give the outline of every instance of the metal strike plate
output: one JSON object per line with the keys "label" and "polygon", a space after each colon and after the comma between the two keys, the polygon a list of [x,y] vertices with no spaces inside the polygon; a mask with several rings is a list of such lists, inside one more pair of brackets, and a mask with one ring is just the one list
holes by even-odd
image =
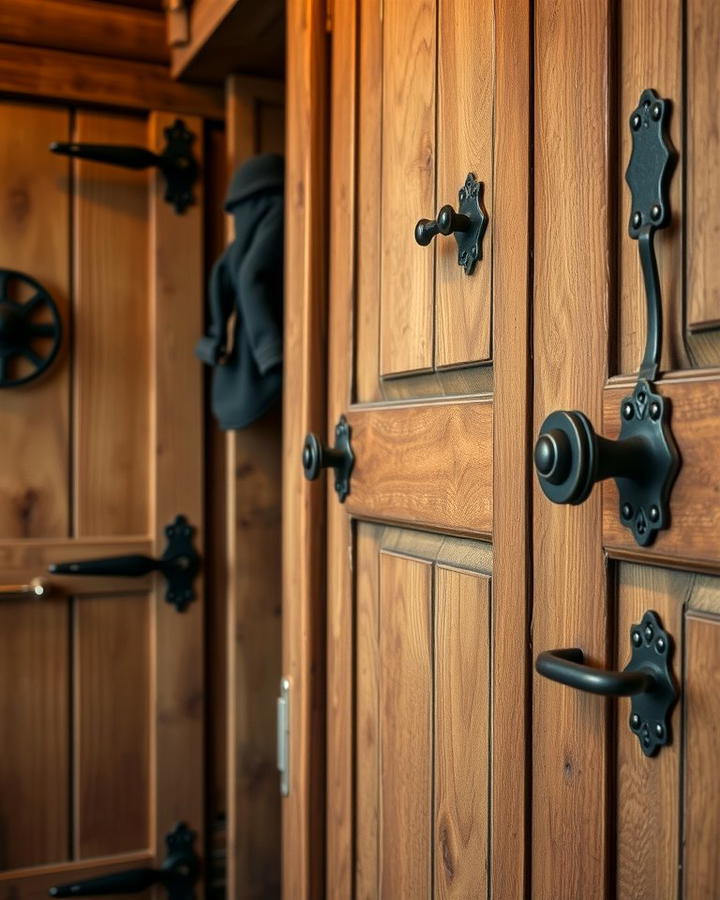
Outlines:
{"label": "metal strike plate", "polygon": [[290,680],[284,676],[280,683],[280,692],[277,702],[277,766],[280,777],[280,794],[284,797],[289,795],[290,789],[289,773],[290,715]]}
{"label": "metal strike plate", "polygon": [[467,231],[455,231],[454,235],[458,246],[458,265],[463,267],[466,275],[471,275],[477,263],[482,257],[482,240],[488,224],[488,215],[483,204],[483,194],[484,186],[482,182],[478,181],[473,173],[468,173],[464,186],[460,188],[458,196],[459,206],[458,213],[467,217],[470,221],[470,226]]}
{"label": "metal strike plate", "polygon": [[619,441],[639,439],[643,442],[644,452],[639,466],[632,478],[616,476],[615,480],[619,494],[620,521],[631,530],[638,544],[646,546],[653,542],[658,531],[669,527],[670,517],[669,502],[671,489],[680,467],[680,457],[669,426],[670,410],[669,400],[654,392],[650,383],[641,379],[636,385],[632,395],[625,397],[621,404],[621,417],[622,425]]}
{"label": "metal strike plate", "polygon": [[633,624],[630,631],[632,659],[624,671],[642,670],[651,672],[655,680],[652,690],[634,695],[631,699],[630,729],[637,736],[644,754],[651,757],[663,746],[669,743],[671,735],[670,715],[677,697],[677,692],[672,676],[670,665],[673,648],[673,638],[664,631],[657,613],[647,610],[639,624]]}

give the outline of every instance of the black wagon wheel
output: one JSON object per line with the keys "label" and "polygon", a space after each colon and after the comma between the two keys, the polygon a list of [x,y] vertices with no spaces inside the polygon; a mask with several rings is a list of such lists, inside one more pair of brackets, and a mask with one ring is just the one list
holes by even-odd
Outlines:
{"label": "black wagon wheel", "polygon": [[[48,291],[37,281],[25,273],[8,269],[0,269],[0,388],[16,387],[28,383],[43,374],[53,362],[58,352],[62,338],[62,324],[58,308]],[[15,377],[11,374],[11,362],[16,359],[25,359],[32,368],[27,374]],[[29,288],[31,293],[28,299],[21,302],[13,298],[10,287],[14,284]],[[49,321],[37,321],[37,315],[43,311],[50,312]]]}

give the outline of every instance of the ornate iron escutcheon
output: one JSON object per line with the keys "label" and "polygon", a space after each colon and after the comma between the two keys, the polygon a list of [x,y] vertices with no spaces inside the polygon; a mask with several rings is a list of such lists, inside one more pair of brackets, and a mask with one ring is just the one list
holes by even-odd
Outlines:
{"label": "ornate iron escutcheon", "polygon": [[[56,357],[62,341],[62,324],[58,309],[52,297],[42,285],[25,273],[8,269],[0,269],[0,388],[16,387],[28,383],[41,376],[50,366]],[[24,374],[12,374],[13,360],[23,359],[29,364],[30,370]],[[18,290],[29,289],[30,297],[23,301],[13,299],[11,289],[13,285]]]}
{"label": "ornate iron escutcheon", "polygon": [[48,571],[55,575],[134,577],[143,576],[155,571],[160,572],[166,580],[166,600],[180,612],[185,611],[194,598],[193,582],[200,568],[200,557],[192,542],[194,528],[183,515],[178,515],[173,522],[166,526],[165,531],[168,541],[165,551],[159,559],[139,554],[51,564]]}
{"label": "ornate iron escutcheon", "polygon": [[49,146],[52,152],[63,155],[138,170],[154,167],[159,168],[166,182],[165,201],[172,205],[177,213],[183,213],[193,200],[193,187],[199,175],[199,166],[191,151],[195,135],[187,129],[183,120],[178,118],[172,125],[165,128],[166,146],[161,154],[157,154],[143,147],[81,143],[54,142]]}
{"label": "ornate iron escutcheon", "polygon": [[331,467],[335,472],[335,489],[340,501],[343,503],[350,491],[350,477],[354,464],[354,456],[351,446],[351,428],[344,415],[341,415],[335,429],[335,447],[331,448],[322,442],[315,433],[309,433],[305,438],[302,455],[302,461],[305,477],[309,480],[316,480],[319,476],[322,469]]}
{"label": "ornate iron escutcheon", "polygon": [[657,613],[649,610],[644,613],[641,623],[632,625],[630,632],[631,660],[622,672],[597,669],[584,664],[584,654],[578,647],[547,651],[540,654],[536,661],[536,670],[543,677],[583,691],[608,696],[628,696],[632,697],[629,727],[637,736],[644,754],[650,757],[670,741],[670,715],[678,695],[670,668],[673,645],[672,637],[664,631]]}
{"label": "ornate iron escutcheon", "polygon": [[415,226],[415,241],[422,246],[427,246],[437,234],[447,235],[454,234],[458,248],[458,265],[464,268],[466,274],[471,275],[477,262],[482,258],[482,241],[488,222],[488,216],[483,204],[483,183],[476,180],[474,173],[469,173],[464,186],[459,189],[459,209],[457,213],[450,204],[441,207],[435,220],[420,219]]}
{"label": "ornate iron escutcheon", "polygon": [[178,823],[175,827],[165,838],[167,850],[166,857],[159,869],[143,868],[125,870],[94,878],[52,887],[49,891],[50,896],[59,898],[99,896],[141,892],[156,885],[161,885],[166,889],[168,900],[193,900],[195,895],[194,886],[199,874],[199,859],[193,847],[196,835],[185,823]]}
{"label": "ornate iron escutcheon", "polygon": [[634,147],[625,177],[632,192],[632,207],[629,225],[630,237],[637,240],[646,293],[647,331],[645,350],[633,394],[623,399],[620,409],[621,432],[616,442],[597,436],[587,417],[579,411],[556,411],[548,416],[542,426],[535,448],[535,465],[542,491],[554,503],[580,504],[587,498],[595,482],[612,477],[618,488],[620,521],[631,530],[638,545],[647,546],[653,542],[658,531],[670,527],[670,492],[680,467],[680,457],[670,427],[670,402],[656,391],[653,384],[659,366],[662,341],[662,300],[653,240],[655,231],[671,222],[668,188],[675,157],[667,132],[670,104],[648,89],[641,94],[639,105],[629,118]]}

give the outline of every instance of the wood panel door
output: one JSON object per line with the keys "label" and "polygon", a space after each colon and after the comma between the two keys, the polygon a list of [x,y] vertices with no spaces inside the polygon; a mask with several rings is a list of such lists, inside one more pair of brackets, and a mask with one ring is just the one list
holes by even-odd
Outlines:
{"label": "wood panel door", "polygon": [[[528,308],[527,304],[529,16],[526,4],[427,0],[409,5],[367,0],[335,5],[332,36],[328,420],[327,440],[332,446],[341,414],[349,421],[354,462],[347,499],[340,503],[333,478],[327,481],[327,897],[478,896],[494,883],[499,896],[519,895],[524,881],[524,736],[527,480],[522,438],[527,424]],[[480,259],[471,275],[458,262],[458,245],[451,235],[419,247],[414,238],[415,223],[449,202],[454,206],[470,172],[480,181],[489,220]]]}
{"label": "wood panel door", "polygon": [[[1,268],[23,271],[42,284],[57,302],[64,339],[55,362],[39,379],[0,390],[2,433],[0,489],[0,897],[7,898],[45,897],[51,886],[124,869],[160,865],[165,855],[165,835],[181,820],[197,832],[196,849],[203,847],[203,613],[201,577],[195,580],[195,598],[183,613],[167,602],[162,577],[119,578],[48,575],[50,563],[127,554],[161,555],[166,545],[165,527],[182,513],[195,528],[194,547],[202,550],[202,403],[200,367],[192,355],[202,324],[202,187],[195,185],[196,204],[180,216],[164,201],[161,177],[87,162],[74,162],[47,152],[50,141],[133,144],[161,151],[174,116],[158,112],[144,116],[4,100],[0,104]],[[14,597],[7,589],[41,577],[49,583],[47,595],[36,599]],[[202,155],[202,119],[185,116],[185,125],[197,135],[193,152]],[[13,300],[27,300],[13,282],[3,282]]]}
{"label": "wood panel door", "polygon": [[536,676],[533,683],[532,893],[539,897],[703,898],[720,896],[717,838],[720,827],[720,782],[716,766],[720,613],[720,495],[716,461],[720,444],[720,269],[717,262],[718,208],[718,116],[710,97],[719,81],[720,16],[716,4],[684,0],[580,3],[569,13],[555,2],[535,3],[535,137],[534,414],[536,434],[546,415],[556,409],[581,410],[601,434],[612,439],[619,435],[621,403],[635,385],[646,336],[645,292],[636,242],[628,234],[632,197],[623,177],[632,147],[631,117],[647,87],[672,104],[668,130],[679,158],[668,190],[672,219],[655,240],[664,318],[662,357],[655,389],[670,406],[670,423],[682,464],[670,496],[670,524],[649,547],[639,546],[620,519],[620,499],[613,479],[603,483],[578,507],[552,505],[536,486],[533,504],[534,613],[533,651],[573,646],[582,649],[589,665],[621,670],[631,658],[630,629],[648,609],[656,612],[673,642],[671,665],[679,696],[668,725],[670,743],[648,758],[629,724],[631,708],[628,700],[593,696]]}

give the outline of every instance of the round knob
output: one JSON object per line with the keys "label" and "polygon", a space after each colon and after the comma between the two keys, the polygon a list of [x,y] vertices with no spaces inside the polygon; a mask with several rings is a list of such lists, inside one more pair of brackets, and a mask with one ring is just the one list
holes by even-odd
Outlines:
{"label": "round knob", "polygon": [[449,204],[442,207],[438,213],[437,218],[437,226],[440,233],[447,236],[456,232],[463,232],[468,230],[471,224],[468,216],[456,213],[453,207]]}
{"label": "round knob", "polygon": [[318,437],[314,433],[309,433],[305,439],[302,454],[302,461],[305,477],[309,480],[316,480],[319,476],[323,463],[323,446]]}
{"label": "round knob", "polygon": [[557,411],[548,416],[542,426],[534,451],[534,461],[541,488],[549,499],[558,504],[580,504],[587,498],[596,479],[597,438],[591,424],[582,413],[576,412]]}

